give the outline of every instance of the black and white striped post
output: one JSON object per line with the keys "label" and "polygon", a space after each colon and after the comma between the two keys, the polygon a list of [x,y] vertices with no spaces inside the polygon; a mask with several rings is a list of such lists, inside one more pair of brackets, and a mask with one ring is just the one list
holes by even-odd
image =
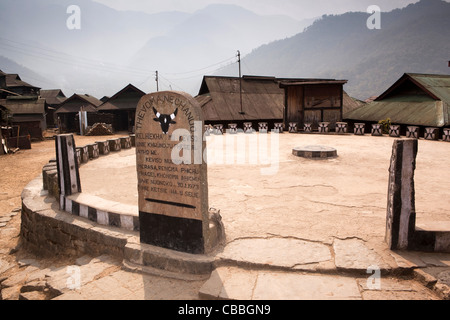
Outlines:
{"label": "black and white striped post", "polygon": [[65,197],[82,192],[81,191],[81,185],[80,181],[79,168],[76,156],[76,148],[74,138],[72,134],[56,135],[56,148],[57,166],[60,194],[60,209],[65,211]]}

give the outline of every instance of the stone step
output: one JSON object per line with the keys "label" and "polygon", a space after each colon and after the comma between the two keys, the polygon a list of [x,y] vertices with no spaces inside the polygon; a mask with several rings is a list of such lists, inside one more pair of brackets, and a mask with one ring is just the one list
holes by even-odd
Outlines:
{"label": "stone step", "polygon": [[182,279],[200,280],[208,279],[211,273],[214,269],[214,256],[189,254],[187,253],[174,251],[145,244],[135,243],[129,243],[125,246],[124,253],[124,259],[123,263],[124,267],[130,270],[151,274],[159,274],[164,273],[165,276],[177,279],[184,278]]}

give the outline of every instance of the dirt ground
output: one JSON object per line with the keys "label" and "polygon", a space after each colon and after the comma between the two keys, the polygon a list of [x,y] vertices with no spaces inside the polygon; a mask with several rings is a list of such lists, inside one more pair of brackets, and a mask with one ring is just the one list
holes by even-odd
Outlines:
{"label": "dirt ground", "polygon": [[[316,135],[285,135],[280,136],[279,168],[269,161],[258,165],[248,165],[249,152],[246,159],[235,158],[228,163],[226,158],[218,159],[221,155],[220,139],[215,141],[212,137],[208,143],[209,206],[220,209],[227,231],[228,242],[247,237],[268,237],[276,235],[281,237],[305,239],[330,244],[334,239],[361,238],[376,249],[385,250],[384,237],[389,163],[393,139],[388,137]],[[0,238],[0,258],[13,259],[22,252],[18,249],[20,224],[21,193],[25,186],[41,173],[42,167],[55,156],[54,139],[31,144],[32,150],[22,150],[14,154],[0,157],[0,219],[15,211],[17,212],[2,230]],[[450,221],[449,207],[450,171],[447,166],[450,153],[450,143],[420,140],[415,179],[416,185],[417,224],[433,221]],[[337,148],[339,157],[331,160],[317,161],[295,158],[291,152],[293,148],[308,145],[323,145]],[[80,146],[112,138],[124,136],[128,133],[120,133],[114,136],[102,137],[87,137],[75,136],[76,145]],[[125,187],[130,183],[135,185],[135,181],[120,181],[120,175],[110,177],[119,180],[106,184]],[[261,169],[275,169],[274,174],[261,175]],[[54,260],[47,263],[65,265],[66,261]],[[128,170],[134,171],[132,164]],[[131,199],[136,195],[130,194]]]}
{"label": "dirt ground", "polygon": [[[0,157],[0,218],[5,216],[21,208],[21,194],[26,185],[33,179],[41,174],[43,166],[56,157],[55,152],[55,144],[54,140],[49,139],[44,141],[32,142],[32,150],[21,150],[14,154],[6,155]],[[14,216],[12,220],[8,222],[7,229],[3,231],[0,240],[0,257],[12,251],[14,252],[19,242],[20,222],[20,213]],[[99,141],[121,137],[128,135],[127,133],[120,133],[113,136],[101,137],[91,137],[75,136],[77,146],[82,146]]]}

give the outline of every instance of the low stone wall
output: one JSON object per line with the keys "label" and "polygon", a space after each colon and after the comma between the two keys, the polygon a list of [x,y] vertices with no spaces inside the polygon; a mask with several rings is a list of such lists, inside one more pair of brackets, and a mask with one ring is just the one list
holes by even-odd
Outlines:
{"label": "low stone wall", "polygon": [[[42,191],[42,175],[29,183],[22,192],[22,220],[20,234],[22,247],[27,250],[43,257],[66,257],[75,258],[87,255],[98,256],[106,254],[122,260],[125,269],[176,278],[192,280],[207,279],[214,268],[215,259],[214,255],[194,255],[156,247],[139,243],[139,232],[133,231],[128,231],[109,226],[103,226],[83,217],[75,216],[63,211],[59,210],[59,202],[46,191]],[[213,210],[210,214],[217,215]]]}
{"label": "low stone wall", "polygon": [[116,231],[111,228],[101,228],[96,224],[88,220],[77,219],[72,217],[66,213],[59,210],[59,205],[56,199],[46,192],[42,191],[42,178],[40,177],[31,182],[22,192],[22,215],[21,232],[20,230],[22,244],[25,248],[40,255],[48,257],[57,256],[73,256],[77,257],[86,254],[96,255],[107,254],[123,259],[124,255],[124,249],[130,238],[138,235],[136,234]]}

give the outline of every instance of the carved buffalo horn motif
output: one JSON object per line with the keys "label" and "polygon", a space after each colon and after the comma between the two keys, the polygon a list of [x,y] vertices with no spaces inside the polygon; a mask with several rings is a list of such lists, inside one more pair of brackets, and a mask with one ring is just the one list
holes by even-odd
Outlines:
{"label": "carved buffalo horn motif", "polygon": [[161,126],[162,130],[164,134],[168,134],[169,128],[171,124],[176,124],[176,122],[174,121],[176,117],[178,112],[178,107],[171,115],[167,115],[161,114],[153,107],[153,110],[156,116],[156,118],[154,118],[154,121],[159,122]]}

